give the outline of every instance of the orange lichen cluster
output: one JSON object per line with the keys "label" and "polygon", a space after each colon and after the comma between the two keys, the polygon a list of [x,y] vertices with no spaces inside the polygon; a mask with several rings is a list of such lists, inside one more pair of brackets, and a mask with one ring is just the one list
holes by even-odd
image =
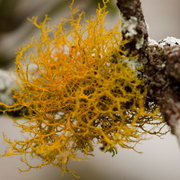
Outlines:
{"label": "orange lichen cluster", "polygon": [[[28,170],[32,168],[38,168],[48,164],[52,164],[61,168],[63,172],[67,171],[73,173],[72,171],[68,170],[67,164],[70,158],[74,160],[79,160],[76,155],[78,151],[85,153],[85,160],[87,155],[92,154],[94,148],[97,144],[101,144],[101,150],[116,153],[118,145],[124,148],[134,149],[134,146],[143,138],[146,131],[143,125],[148,124],[159,126],[163,124],[157,109],[153,107],[148,111],[144,105],[144,97],[146,94],[146,89],[142,80],[138,79],[135,71],[129,68],[127,64],[123,62],[123,59],[128,57],[123,56],[122,46],[125,41],[121,41],[121,33],[119,30],[119,23],[112,29],[108,31],[104,29],[104,20],[106,13],[106,4],[104,1],[104,7],[97,10],[97,16],[93,17],[89,20],[85,19],[84,13],[80,13],[77,19],[74,19],[74,13],[77,13],[78,9],[73,9],[71,4],[71,20],[63,19],[59,25],[49,27],[47,23],[47,16],[41,24],[37,24],[37,18],[30,19],[41,31],[40,40],[32,39],[30,43],[19,50],[16,59],[16,72],[18,79],[19,89],[13,92],[16,103],[11,107],[6,106],[6,110],[16,110],[21,109],[24,122],[15,120],[16,125],[20,127],[23,133],[29,134],[25,140],[18,140],[12,141],[4,136],[5,141],[9,143],[9,149],[5,152],[5,156],[20,154],[25,156],[21,160],[29,166]],[[42,163],[36,166],[30,165],[26,158],[28,153],[32,158],[39,157],[43,159]],[[63,23],[70,23],[70,29],[67,33]],[[86,23],[82,25],[79,23],[83,16]],[[152,132],[147,130],[151,134]]]}

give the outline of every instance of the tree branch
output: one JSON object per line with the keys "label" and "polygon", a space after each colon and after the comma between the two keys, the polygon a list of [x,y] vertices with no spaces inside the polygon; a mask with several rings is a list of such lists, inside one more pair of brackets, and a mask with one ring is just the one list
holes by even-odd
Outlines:
{"label": "tree branch", "polygon": [[130,49],[129,52],[136,52],[140,55],[138,61],[142,62],[143,59],[147,59],[147,63],[145,64],[144,69],[142,73],[142,77],[148,89],[148,92],[146,98],[146,102],[155,102],[160,108],[160,110],[165,120],[171,127],[172,134],[176,135],[180,144],[180,40],[175,38],[169,37],[161,41],[157,42],[148,38],[148,33],[146,25],[141,7],[141,2],[138,0],[118,0],[117,5],[121,12],[122,25],[123,39],[127,39],[129,42],[125,48]]}
{"label": "tree branch", "polygon": [[[139,78],[143,78],[148,90],[146,98],[146,102],[153,102],[159,106],[162,114],[166,122],[171,126],[172,131],[177,137],[180,143],[180,40],[173,38],[167,38],[157,43],[157,42],[153,40],[148,37],[148,32],[142,9],[140,0],[117,0],[117,5],[120,10],[121,14],[121,18],[122,34],[124,40],[128,40],[128,43],[124,45],[124,49],[127,53],[135,56],[139,54],[138,58],[131,59],[128,63],[133,64],[132,68],[138,69],[136,68],[145,64],[144,70],[138,73]],[[15,101],[12,97],[13,91],[11,89],[17,87],[6,73],[5,71],[0,71],[0,101],[6,104],[10,105]],[[9,112],[10,115],[14,115],[19,116],[21,112]],[[2,110],[5,107],[0,107]]]}
{"label": "tree branch", "polygon": [[138,0],[118,0],[117,5],[120,10],[121,16],[121,23],[123,39],[127,39],[129,42],[126,46],[126,48],[129,48],[136,53],[142,54],[147,44],[148,38],[148,33],[147,28],[143,14],[141,7],[141,2]]}

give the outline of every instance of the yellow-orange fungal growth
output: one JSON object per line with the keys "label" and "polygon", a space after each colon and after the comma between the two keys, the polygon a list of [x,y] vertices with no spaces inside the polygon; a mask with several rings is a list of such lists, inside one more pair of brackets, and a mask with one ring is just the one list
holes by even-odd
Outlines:
{"label": "yellow-orange fungal growth", "polygon": [[[64,19],[59,25],[49,27],[47,23],[48,17],[40,24],[37,24],[37,18],[30,19],[41,31],[40,40],[32,38],[31,42],[18,51],[16,59],[16,71],[20,88],[14,92],[14,97],[16,102],[11,109],[22,109],[23,118],[28,119],[21,123],[15,120],[16,124],[21,128],[23,133],[30,135],[24,141],[20,140],[12,141],[4,136],[5,141],[9,143],[10,149],[5,152],[5,156],[17,154],[25,155],[21,160],[29,166],[28,170],[32,168],[38,168],[48,164],[52,164],[60,167],[64,173],[66,171],[74,173],[68,170],[67,164],[70,158],[74,160],[81,160],[76,157],[77,151],[80,151],[86,155],[91,155],[96,144],[100,144],[102,150],[112,152],[114,154],[118,145],[124,148],[134,149],[135,144],[144,138],[143,133],[154,133],[143,128],[146,123],[155,126],[164,125],[157,109],[153,107],[148,111],[144,105],[144,98],[146,91],[143,81],[137,78],[136,72],[128,67],[123,61],[121,46],[124,42],[121,41],[121,34],[119,30],[119,23],[112,29],[107,31],[104,27],[106,11],[106,4],[104,1],[104,7],[97,10],[97,16],[93,17],[89,20],[85,19],[86,23],[81,26],[80,21],[84,16],[84,13],[80,13],[77,19],[74,19],[74,13],[77,13],[78,9],[73,9],[71,4],[71,20]],[[42,158],[42,163],[36,166],[31,166],[26,158],[27,153],[33,158],[38,157]],[[65,22],[70,22],[70,31],[66,32],[63,26]],[[160,134],[159,130],[156,134]]]}

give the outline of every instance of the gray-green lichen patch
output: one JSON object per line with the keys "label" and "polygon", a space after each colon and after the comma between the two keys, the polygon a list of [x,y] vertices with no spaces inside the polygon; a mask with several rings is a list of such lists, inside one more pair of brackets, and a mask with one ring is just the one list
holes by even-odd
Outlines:
{"label": "gray-green lichen patch", "polygon": [[138,34],[137,29],[136,31],[138,25],[138,21],[136,17],[133,17],[133,16],[128,19],[126,17],[125,18],[121,12],[121,24],[122,30],[124,34],[125,37],[128,38],[132,38],[130,37],[137,36],[135,37],[136,41],[136,45],[135,46],[138,51],[144,44],[144,35],[141,37],[137,37]]}
{"label": "gray-green lichen patch", "polygon": [[179,47],[180,43],[180,39],[179,39],[172,37],[168,37],[159,41],[159,46],[163,48],[165,45],[173,46],[177,46],[178,45]]}
{"label": "gray-green lichen patch", "polygon": [[131,68],[133,70],[137,70],[143,67],[144,65],[145,64],[149,61],[145,58],[140,62],[138,58],[131,58],[133,59],[125,58],[127,59],[124,58],[120,60],[121,62],[126,63],[128,64],[129,68]]}
{"label": "gray-green lichen patch", "polygon": [[160,46],[158,47],[162,48],[167,45],[172,47],[175,46],[179,46],[180,44],[180,39],[179,39],[172,37],[168,37],[159,41],[160,42],[157,42],[154,40],[148,37],[148,45],[151,46]]}
{"label": "gray-green lichen patch", "polygon": [[126,17],[125,18],[121,12],[121,25],[122,29],[125,34],[125,37],[130,37],[136,35],[137,35],[136,26],[137,28],[138,22],[136,17],[130,17],[130,18],[128,21]]}
{"label": "gray-green lichen patch", "polygon": [[148,44],[149,46],[153,46],[158,45],[156,46],[160,45],[154,40],[148,37]]}
{"label": "gray-green lichen patch", "polygon": [[136,43],[136,49],[138,49],[142,48],[142,47],[144,43],[144,36],[140,37],[142,38],[137,38]]}
{"label": "gray-green lichen patch", "polygon": [[13,91],[12,89],[18,86],[17,85],[13,80],[10,74],[9,74],[5,71],[4,70],[0,70],[0,102],[1,102],[7,105],[11,105],[15,102],[14,101],[12,97]]}

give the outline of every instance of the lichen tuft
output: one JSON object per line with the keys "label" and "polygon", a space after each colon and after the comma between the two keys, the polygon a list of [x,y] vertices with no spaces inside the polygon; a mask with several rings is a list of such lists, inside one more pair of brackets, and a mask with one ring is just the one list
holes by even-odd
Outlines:
{"label": "lichen tuft", "polygon": [[[60,167],[63,173],[67,171],[75,175],[74,172],[68,169],[67,164],[70,158],[74,160],[82,160],[77,157],[77,151],[81,151],[85,156],[92,154],[95,146],[100,144],[101,150],[111,152],[113,155],[117,153],[117,147],[133,149],[138,142],[144,138],[144,134],[149,133],[155,133],[153,129],[146,130],[144,126],[148,124],[153,126],[160,127],[156,134],[161,134],[160,130],[164,124],[157,108],[153,105],[147,109],[145,102],[146,88],[142,80],[137,78],[137,74],[135,70],[130,68],[124,59],[131,58],[123,55],[122,45],[127,42],[121,40],[121,33],[119,29],[120,21],[112,30],[105,30],[104,26],[106,11],[106,3],[104,0],[104,7],[97,9],[97,15],[88,20],[84,17],[84,12],[80,13],[76,20],[73,15],[78,12],[77,8],[73,9],[71,4],[71,19],[63,19],[59,25],[49,27],[47,21],[49,18],[46,16],[44,21],[40,24],[37,23],[37,18],[33,17],[31,20],[34,25],[42,31],[39,40],[32,38],[30,44],[22,47],[17,53],[16,60],[16,72],[20,89],[14,91],[14,98],[16,101],[13,106],[6,106],[6,110],[21,110],[24,122],[15,120],[16,125],[21,128],[21,132],[28,134],[26,140],[18,140],[12,141],[5,136],[4,137],[5,142],[9,143],[9,150],[6,151],[4,156],[15,155],[24,155],[21,160],[29,166],[28,170],[32,168],[38,168],[50,164]],[[32,158],[39,157],[43,160],[41,164],[34,166],[30,165],[25,157],[29,154]],[[70,29],[68,32],[64,27],[64,23],[70,23]],[[82,25],[80,22],[83,17],[86,23]]]}

